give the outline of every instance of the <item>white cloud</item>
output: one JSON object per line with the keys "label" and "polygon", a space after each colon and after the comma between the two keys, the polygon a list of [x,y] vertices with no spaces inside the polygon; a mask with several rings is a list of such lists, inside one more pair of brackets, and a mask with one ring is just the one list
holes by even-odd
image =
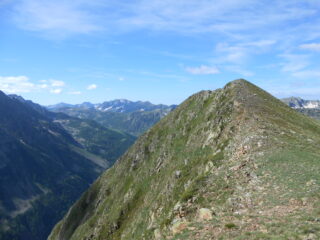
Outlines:
{"label": "white cloud", "polygon": [[312,43],[308,44],[304,44],[300,45],[300,48],[303,49],[314,51],[320,51],[320,43]]}
{"label": "white cloud", "polygon": [[97,88],[97,85],[96,84],[92,84],[88,86],[87,89],[88,90],[93,90]]}
{"label": "white cloud", "polygon": [[63,81],[53,80],[41,80],[36,83],[32,82],[27,76],[0,76],[0,90],[1,90],[7,93],[24,93],[36,91],[48,91],[52,93],[57,94],[61,93],[65,84]]}
{"label": "white cloud", "polygon": [[51,86],[54,87],[61,87],[65,86],[65,82],[58,80],[50,80]]}
{"label": "white cloud", "polygon": [[283,55],[278,55],[286,61],[281,63],[282,69],[280,69],[284,72],[296,72],[301,70],[305,68],[310,65],[309,55],[295,54],[281,54]]}
{"label": "white cloud", "polygon": [[36,85],[34,83],[30,82],[29,78],[25,76],[0,76],[0,89],[5,92],[8,93],[24,93],[29,92],[35,89],[36,87]]}
{"label": "white cloud", "polygon": [[215,66],[210,66],[202,65],[198,67],[189,67],[185,68],[186,71],[192,74],[199,75],[203,75],[216,74],[220,73],[219,69]]}
{"label": "white cloud", "polygon": [[124,81],[126,79],[123,77],[119,77],[118,80],[120,81]]}
{"label": "white cloud", "polygon": [[62,91],[62,89],[51,89],[50,92],[54,94],[60,94]]}
{"label": "white cloud", "polygon": [[71,91],[73,92],[69,92],[69,94],[74,95],[78,95],[82,94],[81,91]]}

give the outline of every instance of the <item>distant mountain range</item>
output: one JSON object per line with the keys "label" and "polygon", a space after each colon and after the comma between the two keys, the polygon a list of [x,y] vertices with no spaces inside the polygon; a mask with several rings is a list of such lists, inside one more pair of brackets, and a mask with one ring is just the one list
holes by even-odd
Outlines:
{"label": "distant mountain range", "polygon": [[95,109],[99,111],[106,112],[113,112],[130,113],[139,111],[143,112],[143,111],[166,110],[170,109],[170,110],[174,109],[177,105],[169,105],[171,106],[160,104],[156,105],[151,103],[147,101],[132,101],[124,99],[115,99],[117,100],[108,101],[102,102],[104,103],[94,104],[89,102],[85,102],[81,104],[73,104],[75,105],[64,103],[60,103],[53,105],[47,106],[48,109],[52,111],[61,111],[65,109],[71,108],[76,109]]}
{"label": "distant mountain range", "polygon": [[292,108],[304,114],[314,118],[320,120],[320,100],[305,100],[301,98],[297,97],[289,97],[291,98],[287,98],[281,99],[282,101]]}
{"label": "distant mountain range", "polygon": [[305,109],[320,109],[320,100],[305,100],[301,98],[297,97],[292,97],[288,98],[285,98],[281,100],[286,103],[289,106],[296,109],[304,108]]}
{"label": "distant mountain range", "polygon": [[141,135],[143,133],[165,116],[171,111],[176,108],[176,105],[170,105],[170,106],[161,104],[157,105],[147,102],[139,101],[135,102],[123,99],[109,101],[98,104],[94,104],[87,102],[80,104],[73,105],[64,103],[53,105],[46,107],[51,111],[64,113],[71,116],[83,119],[88,119],[93,120],[108,128],[128,133],[137,136]]}
{"label": "distant mountain range", "polygon": [[52,227],[65,213],[70,206],[89,186],[99,175],[103,170],[111,166],[117,158],[123,154],[135,140],[135,137],[125,133],[108,129],[93,121],[75,118],[62,113],[53,113],[41,106],[16,95],[6,95],[0,91],[0,240],[41,240],[46,239]]}

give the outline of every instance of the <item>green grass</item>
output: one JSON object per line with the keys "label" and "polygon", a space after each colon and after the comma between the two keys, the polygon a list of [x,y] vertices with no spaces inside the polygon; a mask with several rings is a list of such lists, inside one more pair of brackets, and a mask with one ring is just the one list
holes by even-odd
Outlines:
{"label": "green grass", "polygon": [[237,225],[233,223],[226,223],[225,226],[225,228],[230,229],[238,228],[237,227]]}
{"label": "green grass", "polygon": [[[220,233],[217,239],[300,239],[311,233],[319,235],[315,220],[320,212],[316,206],[320,201],[319,192],[320,153],[317,144],[320,134],[320,124],[295,112],[265,92],[252,85],[242,82],[229,84],[225,89],[214,92],[201,92],[189,98],[137,141],[133,148],[109,171],[101,177],[103,187],[111,190],[107,197],[101,188],[99,195],[103,203],[96,208],[95,215],[99,217],[89,224],[102,220],[103,225],[94,239],[128,240],[135,239],[152,239],[154,229],[159,229],[164,236],[172,235],[170,227],[179,214],[174,208],[178,203],[186,221],[204,234],[208,234],[207,226],[213,227]],[[85,222],[74,233],[72,239],[81,239],[92,235],[92,228]],[[210,221],[196,221],[199,208],[211,208],[215,217]],[[172,239],[194,239],[193,231],[186,230],[175,235]],[[307,196],[311,211],[305,214],[302,203]],[[249,147],[247,152],[238,151],[245,145]],[[300,208],[285,208],[290,205],[296,204]],[[181,171],[181,176],[175,177],[175,171]],[[257,140],[263,140],[262,146],[258,147]],[[279,211],[272,212],[274,207],[281,207]],[[310,137],[313,142],[307,141]]]}

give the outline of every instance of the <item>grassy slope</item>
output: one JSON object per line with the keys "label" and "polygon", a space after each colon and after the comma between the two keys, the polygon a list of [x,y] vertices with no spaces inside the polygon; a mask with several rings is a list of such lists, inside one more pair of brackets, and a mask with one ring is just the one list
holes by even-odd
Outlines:
{"label": "grassy slope", "polygon": [[131,134],[135,136],[139,136],[160,120],[164,115],[170,111],[170,109],[157,109],[157,110],[141,112],[139,111],[127,113],[113,112],[103,112],[93,109],[81,109],[68,108],[64,109],[60,109],[57,111],[65,113],[71,116],[77,117],[83,119],[90,119],[95,121],[107,128]]}
{"label": "grassy slope", "polygon": [[34,240],[45,239],[49,234],[52,227],[58,222],[68,209],[82,194],[104,169],[92,163],[83,155],[73,151],[72,147],[79,147],[76,141],[60,126],[53,123],[48,117],[37,111],[30,106],[16,99],[11,99],[0,91],[0,216],[0,240]]}
{"label": "grassy slope", "polygon": [[[298,113],[260,89],[244,81],[234,81],[223,89],[212,92],[204,91],[192,96],[140,138],[132,148],[119,160],[115,166],[102,175],[90,189],[71,209],[66,217],[55,227],[50,239],[190,239],[286,239],[318,239],[320,235],[319,223],[320,213],[319,178],[320,158],[319,142],[320,136],[320,123]],[[198,217],[200,208],[207,208],[213,215],[212,219],[206,221]]]}
{"label": "grassy slope", "polygon": [[296,110],[306,115],[314,118],[318,120],[320,120],[320,109],[298,109]]}
{"label": "grassy slope", "polygon": [[98,123],[92,120],[82,119],[71,117],[62,116],[65,118],[57,118],[56,122],[58,122],[72,135],[75,140],[83,146],[85,150],[102,158],[104,163],[103,166],[105,168],[112,166],[116,159],[120,157],[134,142],[137,138],[132,135],[109,129],[104,127]]}

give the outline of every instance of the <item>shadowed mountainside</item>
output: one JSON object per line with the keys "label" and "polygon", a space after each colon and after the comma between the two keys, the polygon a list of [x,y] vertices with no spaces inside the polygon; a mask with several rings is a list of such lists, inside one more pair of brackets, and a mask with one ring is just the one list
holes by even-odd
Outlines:
{"label": "shadowed mountainside", "polygon": [[[53,119],[59,114],[49,112],[41,106],[25,100],[18,96],[8,96],[0,91],[0,240],[38,240],[46,239],[52,228],[65,213],[67,209],[71,206],[99,175],[103,170],[112,165],[116,158],[122,154],[134,141],[134,137],[107,129],[94,122],[87,122],[64,115],[64,121],[70,120],[64,128]],[[65,130],[66,126],[72,128],[74,132]],[[61,119],[61,113],[58,118]]]}

